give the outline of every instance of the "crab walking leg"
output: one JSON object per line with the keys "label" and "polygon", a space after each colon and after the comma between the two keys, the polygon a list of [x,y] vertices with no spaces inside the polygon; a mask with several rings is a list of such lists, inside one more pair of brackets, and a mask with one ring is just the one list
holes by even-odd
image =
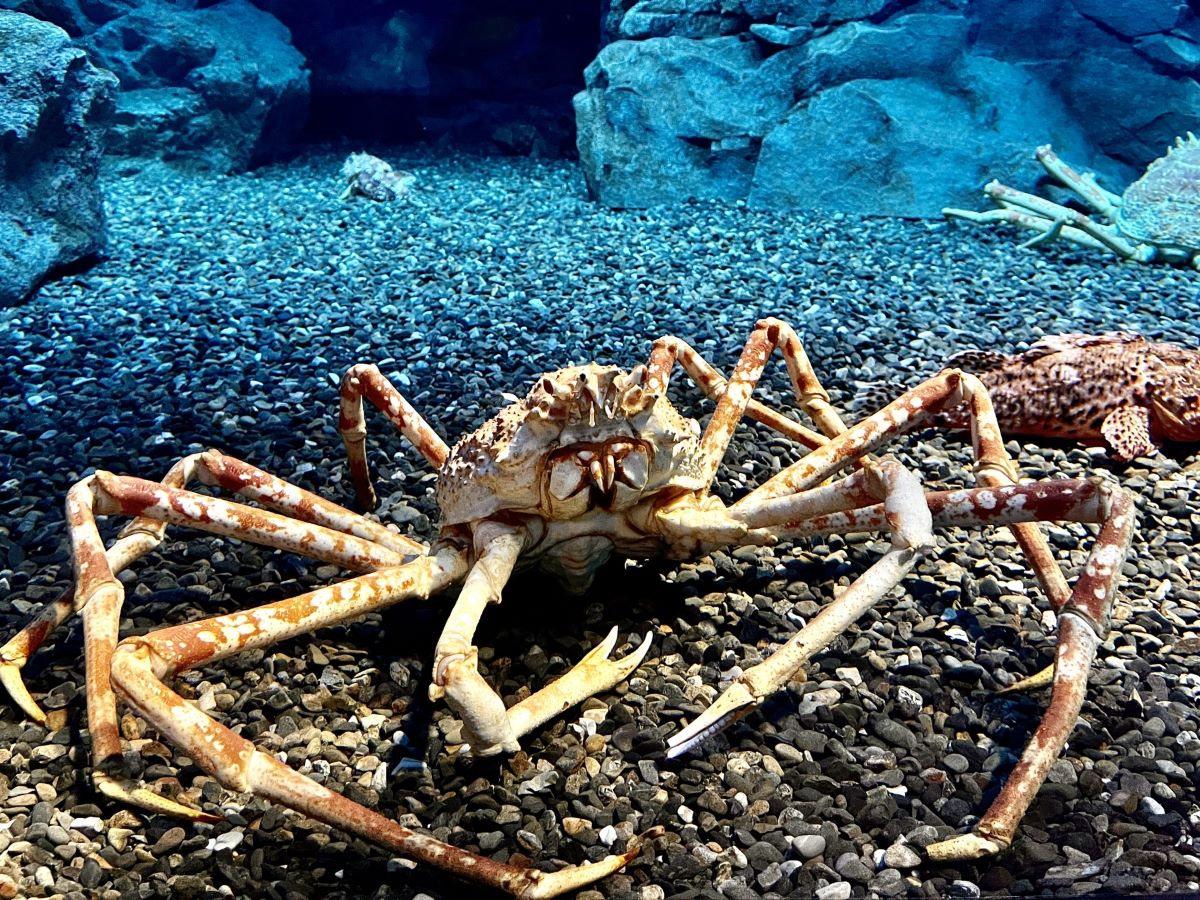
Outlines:
{"label": "crab walking leg", "polygon": [[608,658],[616,643],[616,628],[570,671],[509,709],[478,672],[478,649],[471,641],[487,605],[500,602],[502,589],[507,582],[528,538],[524,531],[496,523],[486,523],[476,531],[476,542],[484,546],[466,579],[434,652],[434,674],[429,690],[430,699],[445,699],[463,722],[463,735],[475,755],[482,756],[519,751],[518,737],[594,694],[611,689],[635,670],[650,649],[650,633],[637,650],[616,661]]}
{"label": "crab walking leg", "polygon": [[962,219],[977,224],[1011,224],[1041,233],[1023,246],[1050,241],[1060,236],[1077,244],[1106,252],[1109,248],[1080,229],[1066,225],[1063,218],[1048,218],[1014,208],[1007,208],[978,211],[947,207],[942,209],[942,214],[947,217]]}
{"label": "crab walking leg", "polygon": [[[1052,521],[1097,522],[1102,521],[1095,509],[1097,484],[1085,481],[1057,480],[1020,485],[1013,484],[948,492],[928,492],[926,496],[936,527],[971,527],[982,523],[1008,526],[1033,564],[1041,585],[1056,613],[1070,600],[1070,589],[1036,522]],[[794,495],[769,499],[741,512],[749,542],[764,543],[835,533],[879,531],[887,525],[881,506],[857,502],[861,498],[849,478],[837,483],[841,493],[832,485]],[[1053,681],[1053,665],[1002,689],[1001,694],[1045,687]]]}
{"label": "crab walking leg", "polygon": [[[1135,516],[1132,494],[1103,481],[1063,479],[989,488],[931,492],[925,494],[934,527],[968,527],[983,524],[1012,526],[1039,521],[1067,521],[1101,524],[1100,533],[1082,574],[1059,609],[1060,635],[1053,675],[1053,692],[1042,722],[1004,789],[973,832],[929,847],[930,857],[939,860],[975,858],[998,852],[1010,844],[1016,828],[1077,721],[1096,647],[1106,630],[1121,566],[1131,539]],[[889,526],[885,503],[857,509],[836,509],[837,501],[801,503],[802,495],[764,501],[754,512],[750,523],[782,539],[837,533],[876,531]],[[725,718],[708,726],[706,733],[693,737],[692,743],[734,721],[751,694],[733,685]],[[796,511],[811,518],[790,519]]]}
{"label": "crab walking leg", "polygon": [[374,509],[376,497],[365,452],[366,428],[363,403],[364,397],[382,412],[436,470],[441,468],[450,452],[445,442],[403,396],[373,364],[359,364],[350,368],[341,382],[339,428],[346,450],[357,502],[362,509]]}
{"label": "crab walking leg", "polygon": [[975,859],[1002,851],[1010,845],[1020,821],[1046,778],[1048,771],[1061,752],[1078,719],[1086,693],[1088,673],[1096,655],[1096,648],[1107,630],[1115,592],[1134,529],[1135,511],[1132,496],[1127,491],[1109,488],[1101,493],[1104,520],[1098,539],[1067,604],[1059,611],[1059,632],[1051,699],[1035,734],[996,799],[971,832],[929,846],[926,851],[933,860]]}
{"label": "crab walking leg", "polygon": [[[969,410],[973,453],[976,461],[974,471],[976,481],[984,487],[1001,488],[1017,484],[1019,479],[1017,466],[1007,452],[991,398],[983,382],[973,375],[961,372],[960,381],[963,398]],[[1066,602],[1070,592],[1066,578],[1051,549],[1042,530],[1034,522],[1012,523],[1009,529],[1032,568],[1036,579],[1055,611]]]}
{"label": "crab walking leg", "polygon": [[[707,509],[667,505],[657,510],[653,521],[656,531],[666,537],[672,546],[688,548],[694,554],[735,545],[772,545],[782,540],[835,532],[882,530],[889,526],[880,501],[886,496],[878,472],[872,471],[880,463],[873,462],[849,476],[804,492],[766,500],[734,514],[719,504]],[[896,463],[891,457],[884,457],[882,461]]]}
{"label": "crab walking leg", "polygon": [[163,681],[179,671],[339,622],[410,597],[427,597],[459,579],[467,568],[462,554],[444,547],[435,557],[427,557],[398,568],[363,576],[348,583],[252,610],[179,626],[121,643],[112,665],[118,688],[132,706],[231,789],[254,792],[409,855],[517,894],[538,885],[570,889],[612,872],[629,859],[627,854],[578,871],[578,880],[507,868],[416,834],[313,783],[208,718],[165,687]]}
{"label": "crab walking leg", "polygon": [[[777,474],[731,506],[729,513],[738,518],[754,515],[752,511],[766,500],[791,494],[802,494],[863,456],[874,451],[899,434],[915,427],[941,410],[964,403],[969,407],[977,480],[985,486],[999,486],[1017,483],[1017,469],[1006,451],[990,398],[983,384],[974,376],[949,368],[902,395],[879,411],[861,421]],[[1040,530],[1035,524],[1025,523],[1012,526],[1013,534],[1028,559],[1038,581],[1056,609],[1064,603],[1069,594],[1066,580]]]}
{"label": "crab walking leg", "polygon": [[[622,854],[552,874],[498,863],[410,830],[306,778],[215,721],[170,690],[164,682],[178,672],[249,649],[259,648],[414,597],[425,598],[457,581],[468,568],[463,553],[443,545],[435,554],[394,569],[364,575],[349,582],[251,610],[174,627],[121,642],[112,658],[113,681],[129,705],[231,790],[253,793],[408,856],[519,897],[549,897],[580,888],[619,869],[639,853],[637,846]],[[119,582],[99,576],[103,589],[120,592]]]}
{"label": "crab walking leg", "polygon": [[[978,488],[925,492],[925,501],[930,511],[934,528],[954,527],[1005,526],[1034,522],[1061,521],[1094,524],[1103,522],[1109,493],[1114,490],[1110,484],[1096,480],[1074,479],[1055,479],[994,488]],[[753,527],[748,533],[752,538],[762,534],[774,540],[788,540],[832,534],[876,532],[889,527],[884,504],[868,499],[864,504],[852,506],[829,495],[829,502],[819,502],[825,488],[820,488],[795,497],[784,497],[766,501],[751,513]],[[818,499],[804,503],[811,496]]]}
{"label": "crab walking leg", "polygon": [[[736,427],[747,411],[753,389],[757,384],[773,351],[778,348],[783,355],[798,402],[828,436],[844,432],[846,427],[829,402],[829,396],[819,382],[798,337],[792,328],[780,320],[767,318],[756,324],[730,377],[716,402],[716,408],[701,439],[699,478],[708,485],[713,481]],[[656,394],[664,391],[672,352],[679,349],[676,344],[659,342],[651,358],[647,389]]]}
{"label": "crab walking leg", "polygon": [[295,553],[357,571],[370,571],[403,563],[407,555],[367,539],[277,513],[131,476],[118,476],[102,470],[74,485],[68,495],[68,511],[73,497],[77,503],[85,502],[89,514],[143,516],[168,523],[184,525]]}
{"label": "crab walking leg", "polygon": [[825,444],[779,472],[731,506],[729,511],[737,516],[767,499],[800,493],[814,487],[862,457],[874,451],[899,434],[919,424],[944,408],[961,402],[963,397],[962,383],[968,376],[956,370],[947,370],[916,386],[885,407],[830,438]]}
{"label": "crab walking leg", "polygon": [[84,618],[87,677],[87,716],[92,745],[93,777],[100,792],[155,811],[199,819],[202,814],[110,777],[105,770],[106,761],[121,754],[115,699],[110,684],[110,660],[117,642],[123,593],[112,589],[115,579],[95,523],[95,515],[126,514],[152,521],[157,540],[161,538],[161,523],[182,524],[302,554],[358,571],[394,568],[404,562],[407,557],[369,540],[264,510],[198,494],[166,484],[98,472],[75,485],[67,495],[67,517],[76,572],[74,599]]}
{"label": "crab walking leg", "polygon": [[488,605],[500,602],[503,588],[510,577],[525,543],[524,534],[518,530],[484,524],[475,537],[476,543],[484,545],[467,576],[458,598],[448,618],[435,649],[433,675],[429,688],[430,700],[444,699],[463,722],[463,735],[477,755],[488,755],[519,750],[519,746],[510,726],[503,701],[478,673],[478,648],[471,643],[478,624]]}
{"label": "crab walking leg", "polygon": [[[30,656],[60,624],[76,611],[75,592],[69,588],[57,598],[45,604],[22,629],[0,648],[0,681],[16,704],[32,719],[40,723],[45,722],[46,715],[30,694],[21,677],[21,670]],[[132,531],[128,528],[106,552],[108,563],[114,572],[119,572],[159,545],[164,524],[138,520],[139,530]]]}
{"label": "crab walking leg", "polygon": [[[664,336],[655,342],[647,366],[650,389],[658,392],[665,391],[673,365],[677,362],[710,400],[719,401],[727,385],[727,379],[689,344],[675,336]],[[749,399],[746,408],[746,415],[810,449],[820,446],[826,439],[825,435],[815,432],[778,411],[754,399]]]}
{"label": "crab walking leg", "polygon": [[181,461],[192,465],[187,477],[193,472],[201,483],[218,486],[237,494],[257,501],[271,509],[282,512],[294,518],[373,542],[400,554],[411,556],[422,555],[429,549],[422,543],[393,531],[378,523],[245,462],[214,450],[209,450]]}
{"label": "crab walking leg", "polygon": [[887,526],[891,529],[892,547],[808,624],[763,662],[745,671],[693,722],[668,740],[668,757],[678,756],[746,715],[771,694],[782,688],[811,657],[822,650],[873,606],[907,574],[921,557],[933,548],[932,521],[918,478],[893,459],[883,459],[867,469],[867,476],[885,496],[883,507]]}
{"label": "crab walking leg", "polygon": [[[282,511],[295,518],[368,540],[401,554],[422,555],[427,549],[424,544],[402,535],[240,460],[213,450],[187,456],[175,463],[162,479],[162,484],[181,489],[193,479],[257,500],[270,508]],[[77,610],[73,591],[68,590],[54,600],[44,605],[26,625],[0,649],[0,681],[20,708],[35,721],[44,722],[45,714],[30,695],[19,674],[30,656],[61,623]],[[113,571],[120,572],[161,543],[167,523],[142,516],[133,520],[121,532],[108,554]]]}
{"label": "crab walking leg", "polygon": [[1050,144],[1038,146],[1035,156],[1048,173],[1077,194],[1097,213],[1111,219],[1115,217],[1122,202],[1122,197],[1100,187],[1093,173],[1080,173],[1060,159],[1054,152]]}
{"label": "crab walking leg", "polygon": [[1071,229],[1083,232],[1107,249],[1123,258],[1145,262],[1152,260],[1156,252],[1152,247],[1131,243],[1118,236],[1113,228],[1096,222],[1081,212],[1064,207],[1034,195],[1019,191],[993,180],[984,188],[985,194],[1003,207],[1024,210],[1054,220],[1060,220],[1064,223],[1063,237],[1072,238]]}

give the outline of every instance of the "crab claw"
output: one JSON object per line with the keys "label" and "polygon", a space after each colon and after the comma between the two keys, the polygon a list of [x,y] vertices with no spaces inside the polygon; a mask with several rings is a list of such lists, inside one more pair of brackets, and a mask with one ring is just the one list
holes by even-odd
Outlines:
{"label": "crab claw", "polygon": [[618,631],[614,626],[603,640],[569,671],[547,687],[513,706],[509,711],[509,719],[516,734],[523,734],[569,708],[598,693],[608,690],[631,675],[648,654],[651,647],[652,634],[648,632],[636,649],[620,659],[608,659],[617,644]]}
{"label": "crab claw", "polygon": [[46,722],[46,715],[33,698],[26,687],[21,676],[21,670],[24,660],[13,658],[0,651],[0,682],[9,694],[11,698],[21,710],[35,722],[42,723]]}
{"label": "crab claw", "polygon": [[668,739],[667,758],[674,758],[688,751],[742,718],[754,709],[760,701],[746,684],[739,680],[733,683],[699,716],[688,726]]}

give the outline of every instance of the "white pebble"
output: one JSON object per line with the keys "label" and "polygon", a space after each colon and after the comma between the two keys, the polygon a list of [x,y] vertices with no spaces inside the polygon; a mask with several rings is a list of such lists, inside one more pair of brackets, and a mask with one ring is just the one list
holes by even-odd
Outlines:
{"label": "white pebble", "polygon": [[838,679],[851,685],[859,686],[864,682],[858,669],[853,667],[835,668],[835,674]]}
{"label": "white pebble", "polygon": [[214,838],[209,840],[207,847],[208,851],[217,852],[224,850],[232,850],[241,844],[245,836],[243,832],[234,830],[223,833]]}
{"label": "white pebble", "polygon": [[842,881],[830,884],[816,890],[815,893],[816,900],[847,900],[851,897],[852,891],[852,887],[849,882]]}
{"label": "white pebble", "polygon": [[908,869],[915,868],[921,864],[921,856],[905,843],[897,842],[890,846],[884,853],[884,862],[889,868],[902,869]]}

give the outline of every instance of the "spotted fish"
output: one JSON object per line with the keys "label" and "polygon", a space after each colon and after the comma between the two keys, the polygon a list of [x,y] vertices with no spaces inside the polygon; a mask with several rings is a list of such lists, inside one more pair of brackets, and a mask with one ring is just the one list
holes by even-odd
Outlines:
{"label": "spotted fish", "polygon": [[[1001,430],[1006,434],[1069,439],[1107,446],[1112,458],[1121,463],[1156,452],[1162,441],[1200,442],[1200,350],[1153,342],[1133,333],[1115,332],[1095,335],[1073,333],[1044,337],[1024,352],[1009,356],[994,351],[972,350],[950,356],[946,364],[977,375],[986,385],[993,400]],[[967,415],[957,409],[940,416],[937,424],[953,428],[968,427]]]}

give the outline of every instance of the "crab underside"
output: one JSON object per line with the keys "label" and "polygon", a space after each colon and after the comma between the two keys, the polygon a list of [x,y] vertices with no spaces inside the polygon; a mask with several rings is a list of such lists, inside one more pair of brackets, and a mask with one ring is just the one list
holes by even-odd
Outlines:
{"label": "crab underside", "polygon": [[[1004,850],[1078,717],[1097,644],[1103,635],[1135,519],[1129,494],[1100,481],[1063,479],[1019,484],[982,383],[957,369],[943,371],[857,424],[848,427],[831,406],[793,329],[770,318],[757,324],[728,380],[677,337],[658,340],[647,363],[628,372],[592,364],[546,374],[531,392],[450,448],[373,365],[354,366],[342,381],[340,425],[360,506],[375,503],[365,452],[364,400],[379,409],[438,471],[442,529],[429,547],[216,450],[185,457],[160,482],[96,472],[71,488],[66,506],[76,579],[73,588],[46,606],[0,650],[0,679],[28,716],[43,718],[19,674],[30,654],[74,611],[83,614],[93,781],[100,793],[152,811],[201,820],[215,819],[114,774],[122,751],[117,715],[117,696],[226,786],[273,800],[410,857],[519,896],[552,896],[582,887],[619,869],[640,852],[635,840],[627,852],[550,873],[497,862],[409,829],[318,784],[217,722],[173,691],[168,682],[179,672],[409,600],[460,587],[435,652],[431,696],[445,699],[463,723],[462,735],[476,755],[514,751],[524,733],[630,675],[651,650],[650,637],[623,659],[609,659],[616,633],[555,682],[509,708],[477,672],[476,626],[518,566],[540,564],[572,591],[585,589],[597,567],[609,556],[691,558],[723,547],[772,544],[817,535],[878,530],[890,536],[890,548],[820,613],[762,662],[741,673],[705,712],[669,740],[669,756],[682,753],[753,710],[897,584],[933,546],[936,527],[1004,526],[1012,530],[1057,615],[1060,628],[1050,704],[1019,765],[976,828],[928,847],[933,860],[974,858]],[[118,640],[124,589],[116,575],[162,542],[167,524],[184,525],[312,557],[358,574],[346,581],[287,600]],[[884,443],[942,411],[960,404],[970,411],[978,488],[925,492],[914,474],[892,457],[873,455]],[[807,447],[807,454],[729,506],[709,492],[735,430],[746,417]],[[1085,568],[1071,589],[1037,525],[1038,520],[1097,523],[1100,531]],[[815,432],[751,397],[770,356],[780,351],[800,406],[820,429]],[[704,430],[672,408],[665,391],[677,364],[716,405]],[[95,519],[109,514],[134,518],[106,548]],[[188,490],[193,481],[234,493],[254,506]]]}

